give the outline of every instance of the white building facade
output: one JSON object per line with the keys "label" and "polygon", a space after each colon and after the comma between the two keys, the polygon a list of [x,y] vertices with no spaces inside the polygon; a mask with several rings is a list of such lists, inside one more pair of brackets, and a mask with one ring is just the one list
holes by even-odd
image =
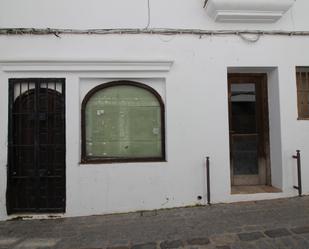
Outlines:
{"label": "white building facade", "polygon": [[[2,0],[0,11],[0,77],[1,81],[0,160],[0,221],[20,215],[47,215],[53,213],[64,217],[125,212],[207,204],[207,179],[205,157],[210,159],[210,191],[211,203],[246,201],[297,196],[297,161],[292,156],[301,150],[302,194],[309,193],[309,68],[309,36],[308,1],[271,0],[252,0],[252,6],[241,0],[209,0],[204,9],[202,0],[157,0],[71,1],[32,1]],[[18,28],[34,28],[50,34],[35,34],[38,30],[25,30],[23,35]],[[106,34],[106,29],[111,29],[110,34]]]}

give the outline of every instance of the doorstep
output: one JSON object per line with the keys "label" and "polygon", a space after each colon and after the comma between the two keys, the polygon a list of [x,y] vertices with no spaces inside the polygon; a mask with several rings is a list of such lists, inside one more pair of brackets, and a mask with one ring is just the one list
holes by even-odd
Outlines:
{"label": "doorstep", "polygon": [[256,186],[245,186],[241,187],[239,186],[235,188],[235,186],[231,186],[231,191],[229,196],[224,202],[228,203],[239,202],[255,201],[268,200],[276,199],[293,197],[297,196],[297,192],[293,188],[283,191],[277,188],[269,186],[258,187]]}
{"label": "doorstep", "polygon": [[254,185],[252,186],[232,186],[231,190],[231,194],[249,194],[266,193],[278,193],[282,192],[281,190],[272,186],[266,185]]}

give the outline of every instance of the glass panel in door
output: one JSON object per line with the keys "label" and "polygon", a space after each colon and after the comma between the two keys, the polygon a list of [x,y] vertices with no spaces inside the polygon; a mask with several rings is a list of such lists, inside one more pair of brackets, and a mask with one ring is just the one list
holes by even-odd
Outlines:
{"label": "glass panel in door", "polygon": [[259,166],[258,161],[259,155],[258,150],[259,137],[257,123],[257,108],[256,83],[232,83],[230,86],[230,127],[231,149],[231,158],[233,178],[233,185],[253,185],[258,184]]}

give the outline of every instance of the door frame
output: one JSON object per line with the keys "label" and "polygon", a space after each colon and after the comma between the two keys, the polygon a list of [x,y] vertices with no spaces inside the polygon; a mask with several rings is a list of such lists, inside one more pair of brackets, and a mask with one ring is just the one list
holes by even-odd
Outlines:
{"label": "door frame", "polygon": [[[66,209],[66,79],[64,78],[10,78],[8,81],[8,131],[7,160],[7,179],[6,200],[6,204],[7,214],[30,213],[65,213]],[[29,87],[29,83],[34,83],[35,86],[34,89],[36,97],[34,98],[38,98],[38,91],[42,84],[46,84],[47,88],[49,83],[52,84],[52,83],[56,86],[57,82],[61,84],[61,93],[63,101],[62,111],[63,119],[63,136],[64,142],[63,146],[64,160],[63,182],[64,186],[63,199],[63,205],[58,208],[53,208],[41,209],[36,207],[34,211],[30,210],[16,211],[11,205],[11,181],[12,159],[13,153],[11,148],[13,144],[13,109],[15,100],[14,97],[14,85],[17,84],[22,84],[26,82],[28,82],[28,89]],[[34,114],[38,115],[37,109]],[[34,154],[37,155],[37,151],[34,151]],[[35,121],[37,124],[38,120]]]}
{"label": "door frame", "polygon": [[229,139],[230,159],[230,169],[231,185],[247,185],[246,182],[250,181],[253,183],[249,185],[271,185],[271,178],[270,155],[269,128],[269,113],[268,102],[267,73],[228,73],[228,103],[229,127],[231,126],[231,83],[237,84],[254,83],[256,87],[256,91],[259,96],[256,100],[257,108],[257,124],[260,141],[258,145],[258,151],[259,155],[258,157],[259,175],[235,176],[233,172],[232,150],[231,148],[232,142],[231,133],[229,128]]}

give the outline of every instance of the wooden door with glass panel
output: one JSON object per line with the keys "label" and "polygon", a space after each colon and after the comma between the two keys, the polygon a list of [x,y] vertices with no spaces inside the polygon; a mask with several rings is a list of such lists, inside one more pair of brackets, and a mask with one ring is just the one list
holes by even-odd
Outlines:
{"label": "wooden door with glass panel", "polygon": [[232,185],[266,185],[269,180],[269,146],[267,90],[266,74],[230,74],[228,78],[229,102],[230,150],[231,172],[231,177]]}

